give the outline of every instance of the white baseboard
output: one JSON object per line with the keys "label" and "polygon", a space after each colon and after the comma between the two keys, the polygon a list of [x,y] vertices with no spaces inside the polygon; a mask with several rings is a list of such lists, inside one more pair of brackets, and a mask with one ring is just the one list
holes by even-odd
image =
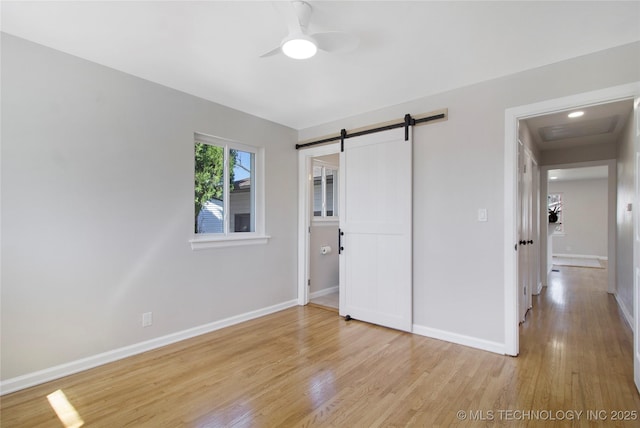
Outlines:
{"label": "white baseboard", "polygon": [[332,287],[316,291],[309,294],[309,298],[311,299],[330,294],[334,293],[339,291],[339,286],[337,285]]}
{"label": "white baseboard", "polygon": [[574,254],[555,254],[555,253],[551,256],[556,257],[574,258],[591,259],[596,259],[605,261],[609,260],[607,256],[588,255]]}
{"label": "white baseboard", "polygon": [[618,305],[622,312],[625,320],[633,332],[634,329],[633,324],[633,317],[628,309],[624,303],[619,297],[618,293],[615,293],[614,295],[618,304]]}
{"label": "white baseboard", "polygon": [[473,337],[450,332],[414,324],[412,332],[416,334],[436,339],[454,343],[466,346],[491,352],[503,355],[506,355],[505,344],[486,340]]}
{"label": "white baseboard", "polygon": [[11,393],[23,389],[86,370],[161,347],[250,320],[277,312],[297,305],[297,299],[253,311],[185,330],[135,344],[102,353],[35,372],[23,375],[0,382],[0,395]]}

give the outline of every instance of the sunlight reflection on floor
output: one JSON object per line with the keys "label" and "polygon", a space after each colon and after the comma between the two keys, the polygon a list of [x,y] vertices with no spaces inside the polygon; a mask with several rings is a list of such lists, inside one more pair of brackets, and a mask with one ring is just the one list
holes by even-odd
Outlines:
{"label": "sunlight reflection on floor", "polygon": [[62,390],[57,390],[46,397],[60,420],[66,428],[78,428],[84,425],[84,421],[83,421],[74,407],[68,400],[66,396]]}
{"label": "sunlight reflection on floor", "polygon": [[560,306],[565,306],[566,302],[565,297],[565,287],[560,284],[554,283],[553,286],[548,289],[548,293],[551,298],[553,302]]}

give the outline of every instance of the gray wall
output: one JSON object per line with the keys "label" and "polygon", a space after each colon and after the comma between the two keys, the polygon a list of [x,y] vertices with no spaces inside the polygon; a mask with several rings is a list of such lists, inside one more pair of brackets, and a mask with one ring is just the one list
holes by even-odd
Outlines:
{"label": "gray wall", "polygon": [[[333,222],[324,224],[320,222],[314,222],[311,227],[310,246],[310,272],[311,284],[309,291],[312,293],[339,285],[339,266],[338,243],[338,226],[337,222]],[[332,252],[324,255],[320,253],[320,247],[329,245],[332,249]]]}
{"label": "gray wall", "polygon": [[[634,139],[634,129],[636,125],[632,112],[623,131],[623,135],[618,144],[617,168],[618,178],[617,217],[616,221],[617,227],[617,246],[616,250],[617,256],[617,295],[619,300],[625,307],[626,313],[633,317],[633,211],[627,211],[627,204],[632,203],[634,199],[634,172],[635,168]],[[640,201],[635,201],[634,210],[640,209]]]}
{"label": "gray wall", "polygon": [[606,258],[608,255],[607,251],[608,221],[608,178],[599,179],[560,181],[550,181],[548,187],[548,193],[563,193],[563,221],[564,235],[554,234],[552,238],[553,242],[553,254],[569,254],[595,256]]}
{"label": "gray wall", "polygon": [[[297,154],[294,149],[297,131],[2,33],[2,139],[1,166],[2,224],[1,355],[3,380],[296,299]],[[214,135],[265,148],[266,170],[266,232],[273,238],[265,245],[192,251],[188,242],[193,232],[193,132]],[[153,326],[141,328],[141,313],[153,311]]]}
{"label": "gray wall", "polygon": [[[416,127],[414,134],[414,183],[413,226],[414,250],[413,286],[414,324],[428,328],[500,344],[505,342],[504,297],[504,155],[505,109],[640,80],[640,42],[526,71],[497,79],[423,98],[300,131],[300,141],[322,136],[402,117],[407,113],[417,114],[443,108],[449,108],[449,121]],[[488,222],[477,222],[477,208],[488,208]]]}

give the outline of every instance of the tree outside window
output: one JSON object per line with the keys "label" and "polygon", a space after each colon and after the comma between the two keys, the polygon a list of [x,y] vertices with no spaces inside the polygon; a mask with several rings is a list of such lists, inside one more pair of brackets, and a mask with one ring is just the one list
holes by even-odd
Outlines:
{"label": "tree outside window", "polygon": [[194,147],[194,233],[199,234],[228,234],[238,232],[255,232],[255,153],[248,150],[243,150],[232,147],[228,144],[218,145],[208,141],[201,141],[197,138]]}

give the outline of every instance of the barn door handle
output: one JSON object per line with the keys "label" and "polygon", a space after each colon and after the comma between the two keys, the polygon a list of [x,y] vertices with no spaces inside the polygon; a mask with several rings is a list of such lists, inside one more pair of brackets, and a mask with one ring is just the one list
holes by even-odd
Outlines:
{"label": "barn door handle", "polygon": [[344,247],[342,245],[342,237],[344,234],[345,233],[340,230],[342,229],[338,229],[338,239],[339,239],[338,243],[339,255],[344,249]]}

